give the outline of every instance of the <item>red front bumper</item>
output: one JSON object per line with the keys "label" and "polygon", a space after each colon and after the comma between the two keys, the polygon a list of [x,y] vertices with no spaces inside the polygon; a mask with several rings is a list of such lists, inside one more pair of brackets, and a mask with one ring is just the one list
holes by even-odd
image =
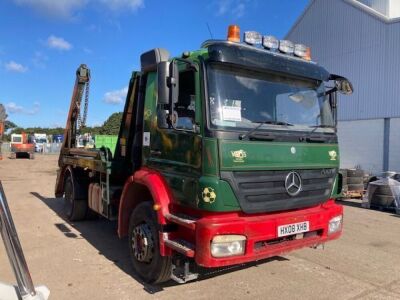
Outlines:
{"label": "red front bumper", "polygon": [[[300,248],[314,246],[340,237],[341,231],[328,236],[328,228],[329,220],[336,216],[343,214],[343,209],[341,205],[335,204],[333,200],[329,201],[319,206],[311,208],[288,212],[270,214],[246,215],[239,213],[220,214],[202,217],[196,224],[196,241],[195,260],[197,264],[206,267],[219,267],[255,261],[282,254]],[[244,255],[220,258],[216,258],[211,255],[211,241],[215,235],[224,235],[227,234],[237,234],[246,236],[246,246]],[[279,240],[277,233],[277,226],[301,222],[303,221],[309,221],[311,234],[305,235],[303,239]]]}

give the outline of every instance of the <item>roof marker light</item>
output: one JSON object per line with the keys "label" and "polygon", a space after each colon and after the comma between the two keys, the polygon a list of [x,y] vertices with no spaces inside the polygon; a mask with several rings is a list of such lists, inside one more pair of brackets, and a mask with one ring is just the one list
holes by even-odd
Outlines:
{"label": "roof marker light", "polygon": [[279,46],[279,50],[284,53],[289,54],[293,54],[294,50],[294,45],[291,41],[287,40],[280,40]]}
{"label": "roof marker light", "polygon": [[240,42],[240,27],[236,25],[229,25],[228,30],[227,40],[233,42]]}
{"label": "roof marker light", "polygon": [[294,52],[295,56],[297,56],[303,58],[306,56],[307,51],[307,47],[305,45],[301,44],[295,44],[294,48]]}
{"label": "roof marker light", "polygon": [[261,34],[255,31],[246,31],[244,34],[244,42],[250,45],[260,45],[262,41],[262,37]]}
{"label": "roof marker light", "polygon": [[279,48],[279,41],[276,37],[272,36],[263,36],[262,44],[264,48],[266,48],[270,50],[275,50]]}
{"label": "roof marker light", "polygon": [[312,60],[311,55],[311,48],[309,47],[306,48],[306,53],[304,57],[302,58],[308,61],[311,61]]}

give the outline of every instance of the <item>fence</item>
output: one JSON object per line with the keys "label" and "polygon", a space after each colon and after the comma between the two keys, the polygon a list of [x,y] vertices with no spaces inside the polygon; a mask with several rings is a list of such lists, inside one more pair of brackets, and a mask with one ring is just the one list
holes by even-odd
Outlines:
{"label": "fence", "polygon": [[[63,144],[59,143],[47,143],[43,150],[44,155],[45,154],[58,154],[60,151],[61,145]],[[11,152],[11,147],[9,142],[6,142],[1,145],[1,153],[4,155]]]}

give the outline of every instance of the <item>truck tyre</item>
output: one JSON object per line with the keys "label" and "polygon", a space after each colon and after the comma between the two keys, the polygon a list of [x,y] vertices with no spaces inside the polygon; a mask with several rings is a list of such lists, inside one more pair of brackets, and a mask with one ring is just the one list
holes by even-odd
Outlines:
{"label": "truck tyre", "polygon": [[157,218],[152,206],[152,202],[148,201],[138,204],[131,214],[129,225],[129,240],[128,238],[130,255],[133,266],[138,275],[145,281],[149,283],[159,283],[167,281],[170,279],[171,273],[172,260],[170,256],[160,256],[158,224]]}
{"label": "truck tyre", "polygon": [[391,196],[398,195],[400,191],[400,190],[399,186],[392,186],[392,187],[388,185],[381,185],[377,186],[377,184],[375,187],[371,186],[371,191],[375,194]]}
{"label": "truck tyre", "polygon": [[347,183],[350,184],[364,184],[363,178],[361,177],[348,177],[347,179]]}
{"label": "truck tyre", "polygon": [[64,185],[64,209],[66,216],[69,221],[79,221],[85,219],[87,212],[88,208],[87,199],[82,198],[82,191],[79,189],[81,188],[77,182],[72,179],[74,178],[70,175],[67,175]]}
{"label": "truck tyre", "polygon": [[371,199],[371,204],[372,206],[385,207],[395,207],[394,197],[392,196],[376,194],[374,194]]}

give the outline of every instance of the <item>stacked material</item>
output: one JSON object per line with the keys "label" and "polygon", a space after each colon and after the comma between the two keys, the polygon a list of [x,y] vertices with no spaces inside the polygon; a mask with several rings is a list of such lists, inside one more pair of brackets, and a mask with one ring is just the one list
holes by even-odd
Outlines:
{"label": "stacked material", "polygon": [[369,208],[374,207],[381,209],[395,209],[396,213],[400,214],[400,182],[392,177],[386,177],[376,181],[370,182],[368,186],[367,193],[363,200],[363,207]]}
{"label": "stacked material", "polygon": [[345,196],[350,196],[354,194],[357,194],[357,196],[362,196],[364,189],[364,171],[360,169],[341,169],[340,172],[342,176],[342,190]]}

